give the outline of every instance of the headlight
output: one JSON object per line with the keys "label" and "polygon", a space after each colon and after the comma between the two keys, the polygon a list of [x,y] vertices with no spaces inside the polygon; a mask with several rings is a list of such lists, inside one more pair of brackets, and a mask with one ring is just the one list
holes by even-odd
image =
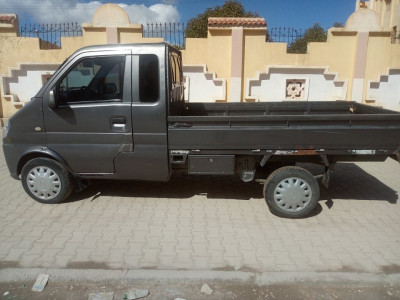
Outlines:
{"label": "headlight", "polygon": [[3,139],[5,139],[6,138],[9,131],[10,126],[10,122],[8,121],[7,121],[3,128],[2,135],[3,135]]}

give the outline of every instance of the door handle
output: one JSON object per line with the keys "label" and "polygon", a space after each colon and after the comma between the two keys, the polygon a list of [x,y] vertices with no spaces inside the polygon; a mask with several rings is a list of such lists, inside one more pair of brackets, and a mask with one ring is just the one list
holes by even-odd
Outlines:
{"label": "door handle", "polygon": [[125,131],[126,129],[126,119],[124,118],[112,118],[111,121],[112,128],[119,131]]}

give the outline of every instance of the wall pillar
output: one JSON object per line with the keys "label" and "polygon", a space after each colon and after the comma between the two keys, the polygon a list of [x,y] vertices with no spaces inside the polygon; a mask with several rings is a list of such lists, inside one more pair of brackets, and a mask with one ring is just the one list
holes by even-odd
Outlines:
{"label": "wall pillar", "polygon": [[352,98],[353,101],[362,102],[363,100],[364,87],[366,66],[367,58],[368,47],[369,33],[367,32],[358,32],[357,44],[354,71],[353,81]]}
{"label": "wall pillar", "polygon": [[373,10],[374,8],[374,0],[370,0],[369,4],[369,8]]}
{"label": "wall pillar", "polygon": [[119,43],[118,32],[118,28],[114,27],[106,27],[107,43],[108,44],[117,44]]}
{"label": "wall pillar", "polygon": [[230,102],[241,102],[242,96],[242,89],[243,67],[243,49],[244,49],[243,45],[244,41],[243,36],[243,27],[236,27],[232,29],[232,46],[231,52],[232,50],[231,61],[231,73],[230,96]]}
{"label": "wall pillar", "polygon": [[360,0],[356,0],[355,9],[356,12],[359,8],[360,4]]}
{"label": "wall pillar", "polygon": [[84,29],[85,42],[88,44],[94,44],[98,43],[103,44],[105,43],[110,44],[116,44],[120,43],[119,29],[123,28],[129,30],[136,26],[131,24],[128,16],[124,9],[117,5],[112,3],[108,3],[99,7],[96,11],[92,19],[92,23],[86,24],[81,24]]}
{"label": "wall pillar", "polygon": [[244,95],[243,89],[244,67],[244,54],[246,35],[250,33],[259,35],[265,38],[267,27],[265,19],[261,18],[208,18],[208,27],[209,31],[222,29],[223,30],[230,30],[231,34],[230,55],[231,53],[230,65],[231,63],[230,78],[228,84],[229,97],[228,102],[239,102],[243,101]]}
{"label": "wall pillar", "polygon": [[0,35],[3,36],[18,36],[19,34],[19,24],[17,15],[13,14],[0,14]]}
{"label": "wall pillar", "polygon": [[382,32],[383,30],[380,24],[380,18],[377,12],[368,8],[361,8],[349,17],[343,30],[349,32],[357,32],[357,42],[355,46],[355,53],[353,70],[352,91],[352,95],[351,100],[359,102],[363,102],[366,88],[366,75],[368,52],[370,33]]}

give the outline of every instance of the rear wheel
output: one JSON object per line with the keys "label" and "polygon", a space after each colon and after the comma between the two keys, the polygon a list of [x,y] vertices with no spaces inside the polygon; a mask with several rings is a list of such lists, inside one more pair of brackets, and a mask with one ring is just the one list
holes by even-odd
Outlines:
{"label": "rear wheel", "polygon": [[287,166],[276,170],[268,177],[264,185],[264,196],[271,212],[278,216],[288,218],[303,218],[310,214],[316,206],[318,202],[320,194],[319,186],[316,180],[309,171],[299,167]]}
{"label": "rear wheel", "polygon": [[50,204],[59,203],[66,199],[72,191],[71,176],[62,164],[52,159],[46,158],[36,158],[27,162],[23,168],[21,174],[22,185],[29,196],[40,203],[48,203]]}

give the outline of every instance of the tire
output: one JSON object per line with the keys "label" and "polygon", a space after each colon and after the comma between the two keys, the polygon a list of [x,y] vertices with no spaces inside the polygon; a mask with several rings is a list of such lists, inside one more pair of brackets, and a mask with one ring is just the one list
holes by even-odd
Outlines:
{"label": "tire", "polygon": [[40,203],[51,204],[61,203],[63,201],[71,194],[72,190],[71,176],[62,164],[52,159],[46,158],[36,158],[27,162],[24,166],[21,173],[21,180],[24,189],[29,196]]}
{"label": "tire", "polygon": [[313,211],[317,204],[320,196],[320,191],[318,183],[311,173],[303,168],[292,166],[287,166],[276,170],[268,177],[264,185],[264,197],[269,208],[272,213],[280,217],[296,219],[306,217]]}

